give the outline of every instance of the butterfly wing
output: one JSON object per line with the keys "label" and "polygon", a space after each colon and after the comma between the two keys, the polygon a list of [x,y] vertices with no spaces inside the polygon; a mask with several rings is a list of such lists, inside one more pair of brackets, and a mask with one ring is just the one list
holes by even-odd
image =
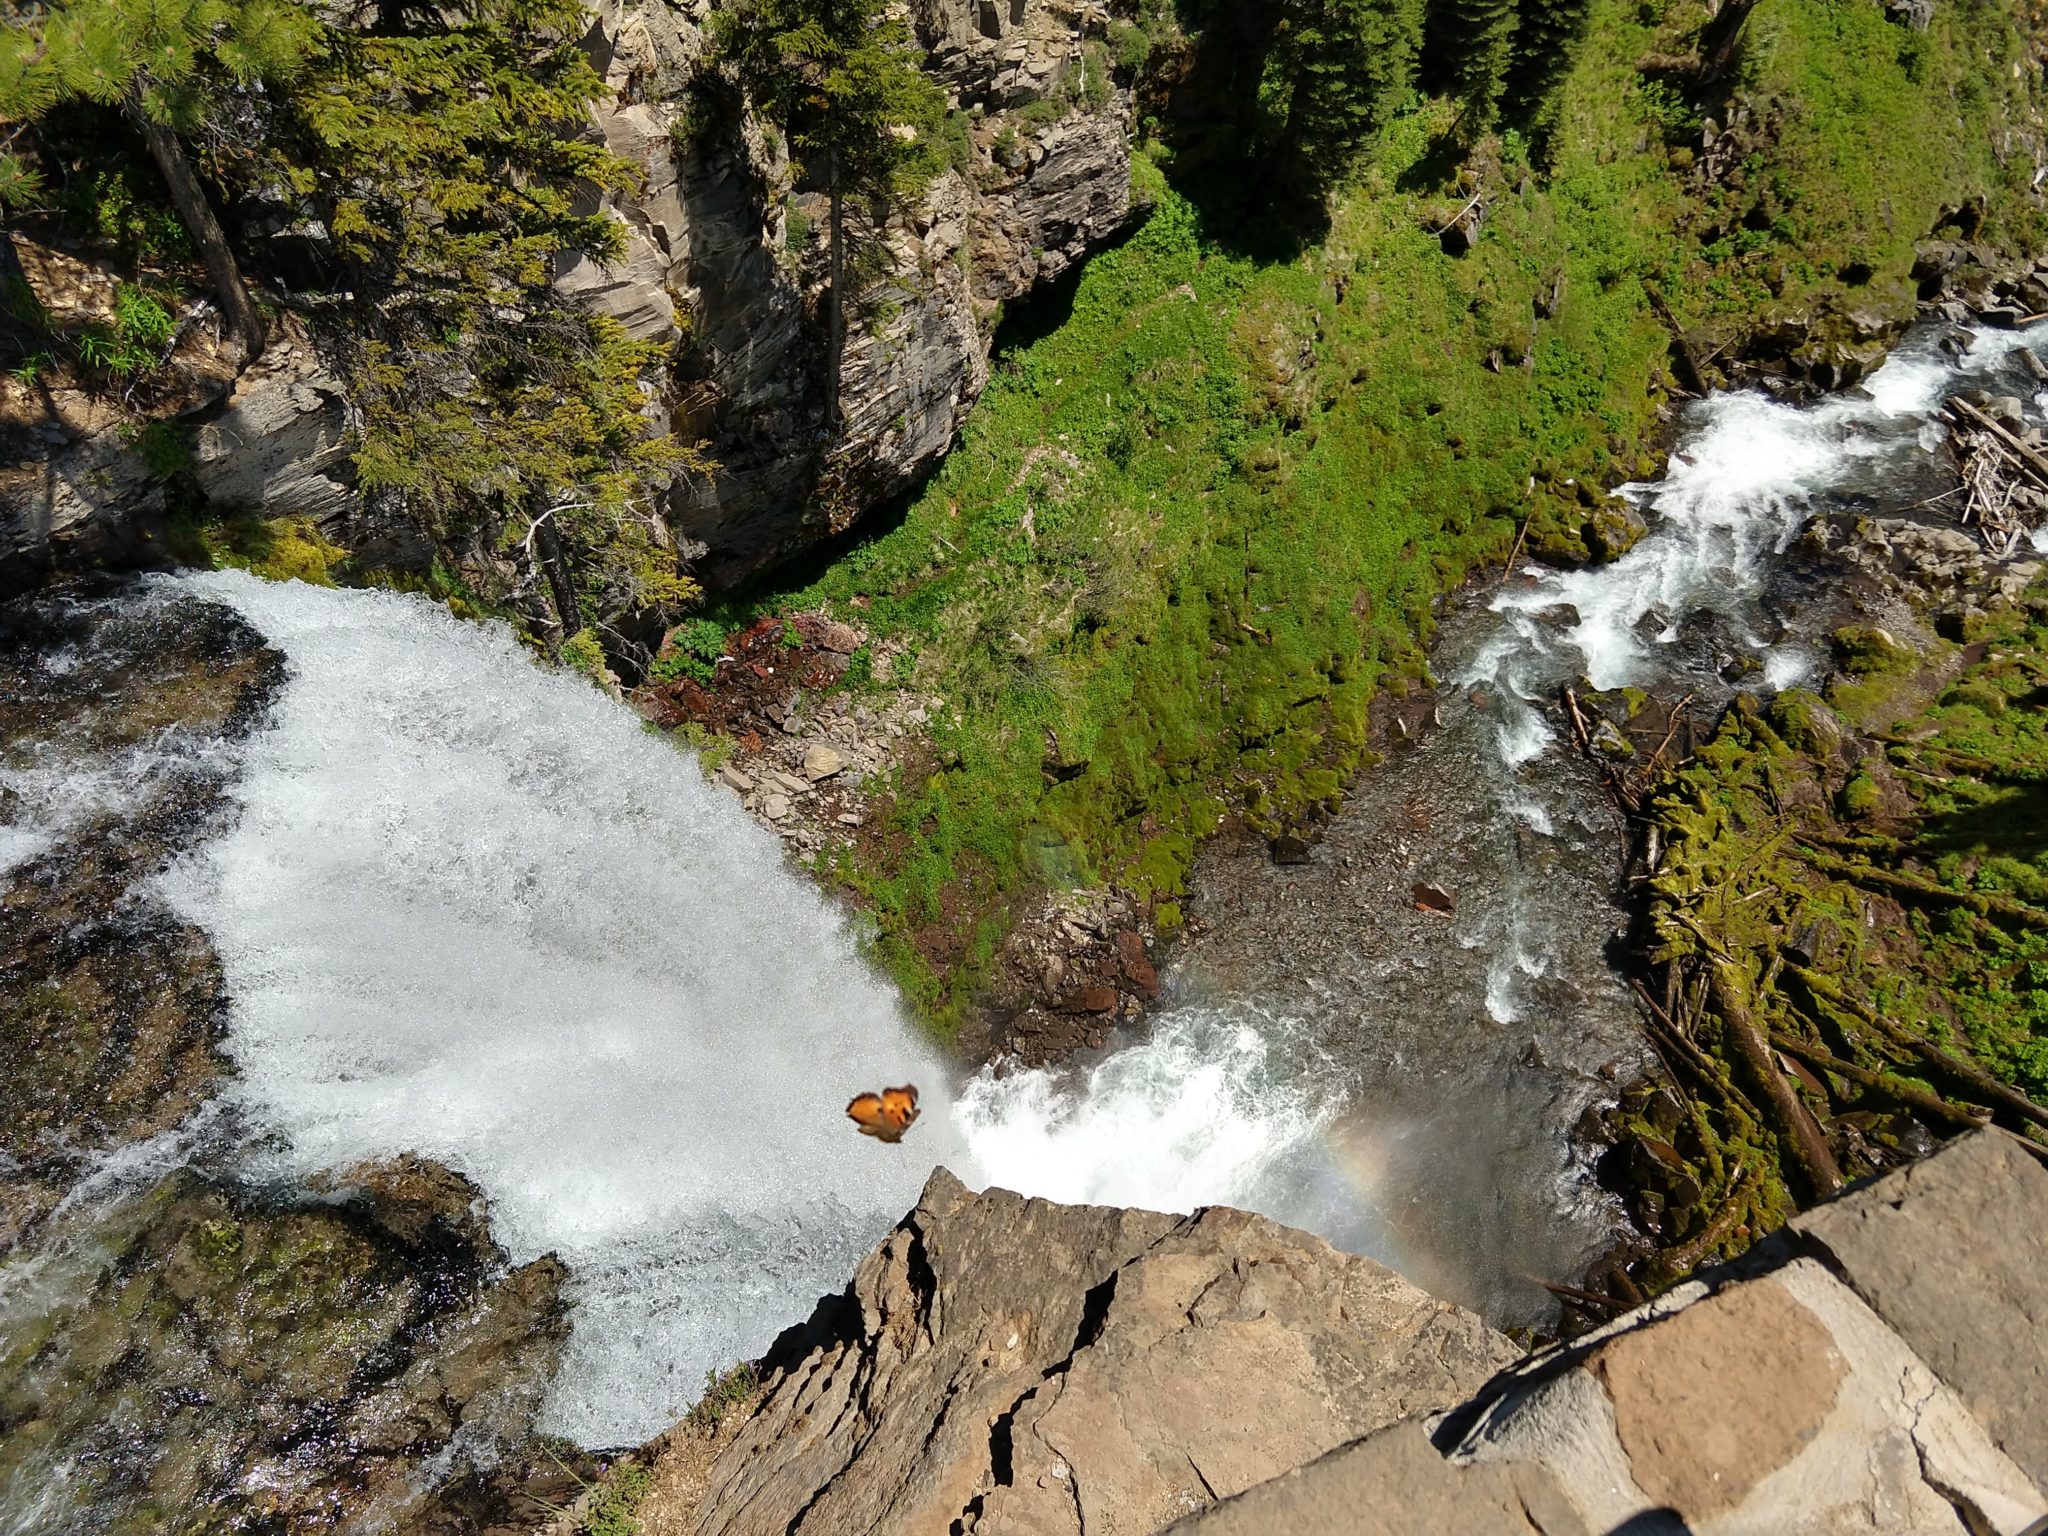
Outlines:
{"label": "butterfly wing", "polygon": [[914,1085],[905,1085],[885,1089],[881,1096],[883,1116],[896,1127],[899,1137],[918,1117],[918,1092]]}
{"label": "butterfly wing", "polygon": [[862,1133],[892,1142],[900,1136],[901,1128],[892,1124],[886,1114],[883,1095],[870,1092],[859,1094],[849,1102],[846,1112]]}
{"label": "butterfly wing", "polygon": [[917,1091],[913,1085],[885,1089],[880,1093],[861,1093],[849,1102],[846,1112],[862,1133],[892,1143],[899,1141],[903,1133],[918,1116]]}

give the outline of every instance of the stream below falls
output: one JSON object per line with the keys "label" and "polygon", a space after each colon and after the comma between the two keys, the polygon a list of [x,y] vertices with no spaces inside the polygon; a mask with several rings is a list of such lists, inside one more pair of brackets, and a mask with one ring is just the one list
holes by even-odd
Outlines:
{"label": "stream below falls", "polygon": [[[174,720],[122,733],[86,708],[0,743],[0,881],[31,870],[78,829],[188,780],[204,784],[211,808],[123,898],[126,912],[203,933],[218,961],[225,1073],[200,1106],[78,1166],[54,1212],[0,1254],[0,1358],[47,1327],[95,1255],[94,1221],[176,1166],[224,1169],[273,1189],[406,1152],[437,1160],[474,1181],[514,1265],[554,1252],[568,1264],[569,1335],[539,1411],[542,1427],[591,1448],[635,1443],[665,1428],[702,1390],[706,1370],[761,1353],[912,1203],[932,1164],[1031,1194],[1182,1210],[1210,1202],[1248,1206],[1384,1260],[1506,1325],[1549,1317],[1537,1279],[1573,1279],[1619,1229],[1570,1133],[1643,1059],[1634,1012],[1608,951],[1624,919],[1615,815],[1554,715],[1564,685],[1638,686],[1726,701],[1741,657],[1761,663],[1744,687],[1786,687],[1818,668],[1817,609],[1789,549],[1817,510],[1905,508],[1945,485],[1934,409],[1959,387],[2032,394],[2011,354],[2035,338],[1987,332],[1958,364],[1919,332],[1861,390],[1803,408],[1741,393],[1692,406],[1666,479],[1628,488],[1651,532],[1619,562],[1579,572],[1527,571],[1455,608],[1437,636],[1437,727],[1362,779],[1307,866],[1219,850],[1206,857],[1187,902],[1201,929],[1176,950],[1164,1003],[1143,1038],[1087,1062],[959,1076],[928,1049],[862,955],[851,923],[691,759],[578,678],[536,666],[508,634],[399,594],[264,584],[235,572],[146,578],[58,613],[13,660],[21,677],[133,673],[163,627],[224,610],[283,657],[282,677],[248,728],[196,734]],[[924,1118],[901,1147],[855,1136],[841,1113],[852,1092],[907,1080],[924,1090]],[[0,1482],[0,1532],[33,1529],[66,1465],[60,1445]],[[1450,917],[1416,909],[1419,881],[1456,893]]]}

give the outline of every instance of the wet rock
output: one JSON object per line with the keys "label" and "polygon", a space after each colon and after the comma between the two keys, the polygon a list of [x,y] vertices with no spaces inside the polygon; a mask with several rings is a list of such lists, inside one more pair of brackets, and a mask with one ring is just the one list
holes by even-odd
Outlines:
{"label": "wet rock", "polygon": [[1412,889],[1413,904],[1418,910],[1445,917],[1453,916],[1458,908],[1455,894],[1439,885],[1428,883],[1416,883]]}
{"label": "wet rock", "polygon": [[1274,864],[1286,866],[1306,865],[1311,862],[1312,846],[1307,840],[1296,834],[1289,833],[1274,837],[1269,842],[1269,850]]}
{"label": "wet rock", "polygon": [[1106,982],[1094,981],[1085,984],[1065,994],[1055,1005],[1058,1012],[1073,1014],[1099,1014],[1115,1011],[1119,1001],[1119,994],[1115,987]]}
{"label": "wet rock", "polygon": [[[454,1527],[451,1506],[477,1498],[494,1448],[515,1458],[531,1440],[534,1417],[566,1331],[562,1266],[550,1257],[500,1275],[501,1255],[487,1243],[475,1188],[446,1170],[413,1160],[362,1171],[348,1200],[277,1198],[186,1170],[111,1206],[67,1215],[72,1272],[65,1286],[0,1317],[0,1490],[39,1487],[49,1500],[47,1528],[148,1532],[166,1507],[184,1512],[182,1529],[307,1531],[327,1527],[344,1507],[357,1528],[419,1533],[492,1524],[491,1512],[471,1507]],[[485,1421],[491,1434],[458,1439],[465,1426]]]}
{"label": "wet rock", "polygon": [[[48,844],[0,878],[0,1253],[34,1228],[95,1158],[171,1129],[206,1097],[223,1066],[218,1047],[225,1020],[219,964],[205,935],[181,921],[153,892],[151,879],[211,826],[223,803],[225,754],[207,748],[238,738],[253,725],[284,678],[283,662],[246,623],[223,608],[181,596],[127,594],[106,616],[55,593],[0,608],[0,743],[34,741],[81,774],[107,773],[123,786],[82,819],[68,819],[60,805],[18,793],[8,820],[31,839],[48,818]],[[127,591],[121,583],[98,583],[70,596]]]}
{"label": "wet rock", "polygon": [[1595,509],[1583,526],[1583,536],[1589,551],[1596,560],[1611,561],[1626,553],[1647,533],[1647,524],[1641,513],[1631,504],[1617,498],[1611,498]]}
{"label": "wet rock", "polygon": [[1158,988],[1157,972],[1146,951],[1142,934],[1135,930],[1123,930],[1116,935],[1115,945],[1123,975],[1142,998],[1149,1000],[1157,995]]}
{"label": "wet rock", "polygon": [[1246,1213],[1217,1209],[1186,1217],[1026,1200],[998,1189],[976,1196],[940,1170],[907,1220],[864,1260],[846,1297],[831,1300],[777,1353],[763,1406],[711,1469],[711,1490],[688,1527],[700,1533],[983,1529],[1152,1531],[1389,1423],[1456,1402],[1514,1355],[1513,1346],[1470,1314],[1431,1299],[1382,1266]]}

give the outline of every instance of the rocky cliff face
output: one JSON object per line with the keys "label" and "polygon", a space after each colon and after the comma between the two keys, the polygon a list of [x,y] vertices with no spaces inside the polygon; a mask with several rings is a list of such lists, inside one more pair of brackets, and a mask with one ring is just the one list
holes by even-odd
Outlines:
{"label": "rocky cliff face", "polygon": [[[850,226],[882,254],[847,315],[840,435],[825,431],[823,257],[824,197],[800,185],[775,132],[730,110],[711,112],[692,84],[704,47],[704,1],[635,0],[599,10],[588,42],[616,96],[597,124],[611,146],[643,170],[642,187],[610,209],[629,232],[626,258],[608,270],[585,260],[558,275],[562,290],[619,319],[636,336],[675,344],[672,392],[658,407],[676,433],[707,443],[719,469],[674,489],[670,519],[703,580],[725,585],[849,523],[909,487],[940,458],[987,381],[991,338],[1001,306],[1060,273],[1123,224],[1129,209],[1129,98],[1108,81],[1104,9],[1084,0],[930,0],[913,17],[935,73],[958,111],[955,162],[917,207],[877,227],[864,209],[849,210]],[[49,568],[152,562],[171,479],[133,450],[140,419],[173,418],[197,440],[188,483],[217,511],[307,516],[369,566],[426,562],[432,555],[415,531],[378,526],[354,495],[344,439],[346,398],[307,343],[287,337],[244,375],[199,308],[190,314],[152,400],[121,402],[0,379],[0,591],[21,589]],[[41,304],[58,318],[102,319],[115,289],[110,273],[17,239],[15,245]]]}
{"label": "rocky cliff face", "polygon": [[1191,1536],[1492,1532],[1569,1536],[1591,1533],[2018,1533],[2048,1511],[2048,1443],[2041,1430],[2048,1310],[2048,1167],[2015,1137],[1989,1129],[1796,1219],[1783,1236],[1576,1341],[1529,1357],[1463,1310],[1436,1302],[1386,1268],[1246,1213],[1214,1209],[1185,1218],[972,1193],[937,1171],[914,1212],[864,1261],[850,1289],[777,1344],[760,1404],[737,1430],[680,1426],[656,1445],[641,1523],[646,1536],[828,1531],[1187,1532]]}
{"label": "rocky cliff face", "polygon": [[1475,1316],[1431,1298],[1384,1267],[1247,1213],[1215,1208],[1186,1218],[1120,1209],[1060,1206],[995,1190],[977,1197],[941,1169],[903,1224],[862,1264],[849,1293],[811,1319],[808,1353],[792,1362],[714,1472],[714,1491],[695,1518],[699,1533],[994,1530],[1154,1530],[1386,1423],[1453,1404],[1517,1353]]}
{"label": "rocky cliff face", "polygon": [[937,461],[987,382],[990,339],[999,307],[1060,273],[1123,224],[1129,209],[1129,99],[1108,83],[1101,6],[1064,0],[932,0],[913,15],[932,68],[956,109],[964,147],[917,208],[877,228],[856,208],[848,218],[887,254],[850,309],[843,367],[844,434],[828,438],[822,389],[822,234],[826,200],[798,183],[777,137],[758,124],[717,120],[689,88],[703,49],[702,6],[641,0],[599,20],[592,38],[618,103],[600,119],[608,144],[643,170],[642,191],[612,208],[628,230],[628,257],[609,271],[583,261],[560,276],[561,287],[618,318],[638,336],[678,343],[673,429],[706,442],[719,470],[674,491],[670,517],[707,582],[724,585],[811,541],[842,529],[868,509],[904,491]]}

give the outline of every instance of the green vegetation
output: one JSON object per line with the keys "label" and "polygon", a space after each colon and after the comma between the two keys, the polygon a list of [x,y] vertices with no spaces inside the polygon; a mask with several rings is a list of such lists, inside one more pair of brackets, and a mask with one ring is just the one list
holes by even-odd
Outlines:
{"label": "green vegetation", "polygon": [[[1766,7],[1747,30],[1727,88],[1772,123],[1740,164],[1711,182],[1670,146],[1676,104],[1700,119],[1683,90],[1637,72],[1636,60],[1681,49],[1704,15],[1688,7],[1544,6],[1540,24],[1580,42],[1549,103],[1541,164],[1512,132],[1447,158],[1463,125],[1457,100],[1423,101],[1372,132],[1314,245],[1246,245],[1241,204],[1209,203],[1218,139],[1149,150],[1133,172],[1156,211],[1132,240],[1090,261],[1059,327],[1005,354],[958,448],[896,527],[856,544],[820,575],[722,607],[720,619],[825,605],[906,647],[915,687],[943,695],[930,760],[908,768],[834,872],[879,918],[878,952],[943,1033],[970,1002],[1011,919],[1032,889],[1109,881],[1136,893],[1170,927],[1195,844],[1231,813],[1272,834],[1325,815],[1364,756],[1366,707],[1375,689],[1420,677],[1431,599],[1479,563],[1502,558],[1525,524],[1529,548],[1567,559],[1619,548],[1604,488],[1655,468],[1645,452],[1665,396],[1672,323],[1710,350],[1739,349],[1792,313],[1820,318],[1853,303],[1909,314],[1912,244],[1971,194],[1997,219],[2019,205],[2017,175],[1992,154],[1992,123],[2019,91],[2003,68],[2021,34],[2004,8],[1952,9],[1912,46],[1875,4]],[[1437,235],[1463,204],[1481,202],[1486,223],[1476,248],[1454,258]],[[1906,119],[1927,123],[1924,158],[1887,153]],[[1856,90],[1818,78],[1821,58],[1856,62]],[[2032,240],[2031,216],[2012,215],[1999,238]]]}
{"label": "green vegetation", "polygon": [[725,632],[724,627],[711,619],[697,618],[686,621],[670,632],[661,651],[650,668],[649,677],[658,684],[686,676],[700,683],[709,683],[714,675],[716,662],[724,650]]}
{"label": "green vegetation", "polygon": [[636,1512],[651,1484],[651,1473],[639,1462],[623,1461],[616,1465],[592,1490],[577,1526],[578,1536],[633,1536],[642,1528]]}
{"label": "green vegetation", "polygon": [[[290,79],[302,66],[318,27],[311,11],[284,0],[154,0],[147,5],[118,0],[58,0],[47,12],[12,21],[0,34],[0,122],[38,119],[66,102],[85,101],[119,108],[143,136],[182,224],[205,264],[222,309],[251,356],[263,351],[268,331],[243,278],[239,264],[180,138],[202,117],[209,95],[228,83],[241,87]],[[0,186],[8,202],[25,202],[37,192],[41,179],[10,145],[0,164]]]}
{"label": "green vegetation", "polygon": [[[523,576],[492,600],[518,609],[558,645],[583,630],[642,613],[671,616],[694,595],[655,501],[677,471],[705,467],[694,447],[653,431],[645,409],[662,384],[667,356],[557,297],[555,267],[582,254],[608,261],[621,250],[620,225],[588,203],[590,190],[625,187],[632,168],[588,137],[588,111],[604,86],[580,48],[588,19],[576,0],[483,0],[448,20],[395,10],[370,31],[327,25],[311,8],[275,0],[172,0],[140,7],[110,0],[68,0],[0,37],[0,120],[18,119],[7,134],[14,202],[34,204],[44,181],[64,185],[49,214],[124,260],[178,268],[181,241],[204,259],[216,296],[252,354],[268,335],[212,210],[215,202],[285,197],[322,231],[332,291],[312,314],[352,389],[357,473],[366,494],[403,510],[444,548],[495,546]],[[124,285],[110,321],[66,337],[25,316],[37,357],[71,358],[98,378],[126,381],[161,362],[176,329],[166,295]],[[103,148],[121,121],[141,135],[161,175],[137,178],[135,162]]]}
{"label": "green vegetation", "polygon": [[[2048,1101],[2048,726],[2035,702],[2043,690],[2048,594],[1971,624],[1969,638],[1985,648],[1936,699],[1953,654],[1901,663],[1895,642],[1874,658],[1890,687],[1873,693],[1869,678],[1843,674],[1821,699],[1792,691],[1761,712],[1745,700],[1657,800],[1651,815],[1665,853],[1654,884],[1655,960],[1668,976],[1659,1045],[1688,1097],[1682,1122],[1657,1128],[1686,1163],[1697,1199],[1689,1210],[1665,1212],[1663,1279],[1767,1230],[1818,1193],[1910,1154],[1919,1125],[1945,1135],[1989,1119],[2048,1142],[2048,1112],[2027,1105]],[[1690,1251],[1717,1211],[1727,1217],[1715,1242]],[[1871,662],[1863,630],[1852,653]]]}
{"label": "green vegetation", "polygon": [[704,1393],[685,1415],[684,1422],[693,1428],[706,1433],[715,1431],[731,1413],[747,1404],[760,1391],[763,1382],[749,1362],[740,1362],[724,1373],[707,1369]]}
{"label": "green vegetation", "polygon": [[80,358],[91,368],[124,379],[160,365],[175,336],[175,320],[158,298],[125,283],[117,288],[111,322],[87,327],[75,342]]}

